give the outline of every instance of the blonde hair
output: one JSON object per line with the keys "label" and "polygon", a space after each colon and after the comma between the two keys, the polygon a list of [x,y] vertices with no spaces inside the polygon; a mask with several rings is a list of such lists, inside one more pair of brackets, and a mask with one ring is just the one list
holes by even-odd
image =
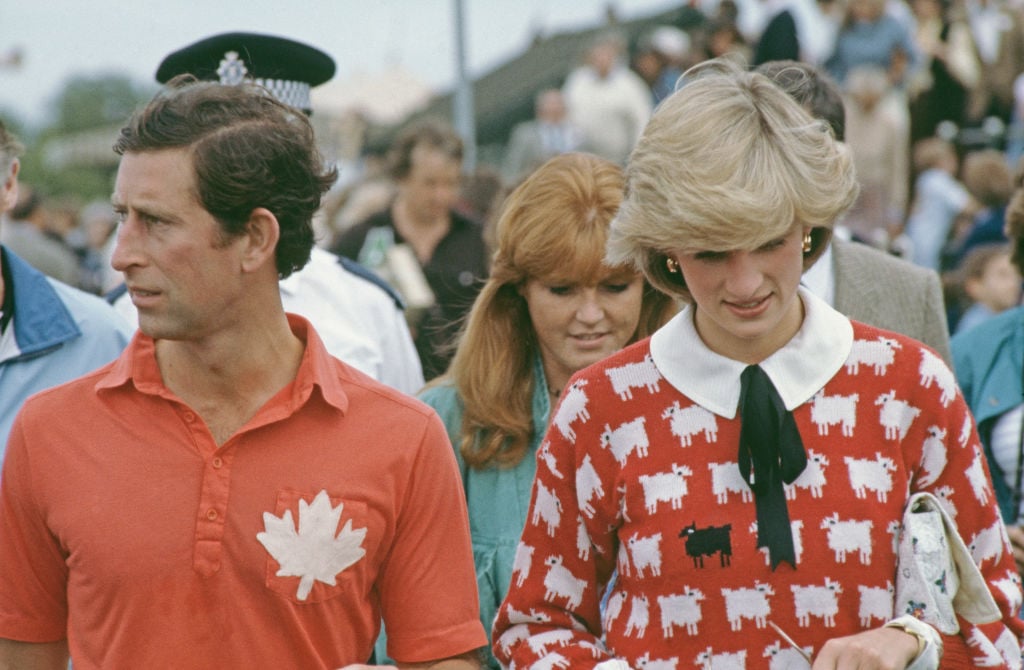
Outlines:
{"label": "blonde hair", "polygon": [[[621,201],[623,190],[622,170],[612,162],[589,154],[571,153],[552,158],[533,173],[507,197],[497,224],[497,241],[490,274],[468,317],[447,375],[432,384],[452,382],[465,408],[460,442],[456,445],[470,467],[514,466],[526,455],[533,432],[532,404],[535,382],[533,367],[537,351],[535,332],[520,287],[530,278],[552,283],[595,284],[614,272],[636,273],[632,268],[608,267],[603,260],[609,225]],[[668,297],[645,284],[639,325],[632,341],[648,336],[672,316],[677,308]]]}
{"label": "blonde hair", "polygon": [[787,233],[797,224],[812,228],[812,249],[805,257],[805,269],[815,261],[829,241],[834,220],[851,206],[859,191],[850,151],[834,138],[826,123],[812,118],[798,103],[763,75],[746,71],[720,58],[694,67],[686,75],[687,85],[662,102],[638,142],[626,170],[626,196],[612,225],[607,256],[609,264],[629,264],[641,270],[652,285],[672,296],[688,301],[692,299],[680,275],[667,272],[667,252],[678,250],[752,250]]}

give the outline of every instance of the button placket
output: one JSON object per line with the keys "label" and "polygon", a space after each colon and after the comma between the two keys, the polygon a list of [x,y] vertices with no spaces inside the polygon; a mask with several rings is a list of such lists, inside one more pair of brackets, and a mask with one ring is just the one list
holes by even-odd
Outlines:
{"label": "button placket", "polygon": [[201,494],[199,502],[194,551],[194,570],[205,576],[211,576],[219,570],[222,551],[222,543],[226,525],[227,506],[230,489],[230,453],[221,447],[204,460]]}

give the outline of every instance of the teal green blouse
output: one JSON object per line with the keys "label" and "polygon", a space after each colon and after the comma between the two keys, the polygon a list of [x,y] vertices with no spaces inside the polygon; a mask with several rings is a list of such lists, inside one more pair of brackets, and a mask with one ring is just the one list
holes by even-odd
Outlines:
{"label": "teal green blouse", "polygon": [[[545,434],[551,410],[546,380],[541,362],[538,356],[534,365],[535,384],[532,400],[533,431],[527,452],[519,463],[509,468],[490,467],[483,470],[467,467],[458,448],[464,408],[462,401],[454,387],[449,384],[437,386],[423,391],[418,397],[436,410],[443,422],[456,452],[467,501],[480,602],[481,621],[488,632],[510,584],[515,553],[526,520],[536,465],[536,452]],[[489,655],[490,667],[499,668],[497,662]]]}

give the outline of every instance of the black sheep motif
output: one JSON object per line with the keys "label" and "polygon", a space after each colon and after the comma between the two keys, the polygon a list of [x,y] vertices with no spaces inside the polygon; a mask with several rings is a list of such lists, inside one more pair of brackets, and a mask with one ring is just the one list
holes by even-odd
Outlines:
{"label": "black sheep motif", "polygon": [[686,537],[686,553],[693,559],[695,567],[704,568],[704,556],[711,556],[718,552],[720,556],[720,564],[723,568],[731,563],[731,523],[720,527],[713,526],[697,529],[695,522],[682,529],[678,537]]}

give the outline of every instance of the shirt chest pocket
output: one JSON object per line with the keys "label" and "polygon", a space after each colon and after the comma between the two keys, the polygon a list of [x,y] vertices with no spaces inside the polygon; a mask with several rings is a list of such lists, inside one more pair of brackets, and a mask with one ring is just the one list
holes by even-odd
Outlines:
{"label": "shirt chest pocket", "polygon": [[266,551],[266,587],[296,604],[319,603],[345,594],[360,599],[370,588],[370,572],[367,568],[368,535],[369,531],[366,503],[330,494],[325,490],[312,494],[288,490],[278,491],[275,512],[263,514],[263,529],[256,537]]}

